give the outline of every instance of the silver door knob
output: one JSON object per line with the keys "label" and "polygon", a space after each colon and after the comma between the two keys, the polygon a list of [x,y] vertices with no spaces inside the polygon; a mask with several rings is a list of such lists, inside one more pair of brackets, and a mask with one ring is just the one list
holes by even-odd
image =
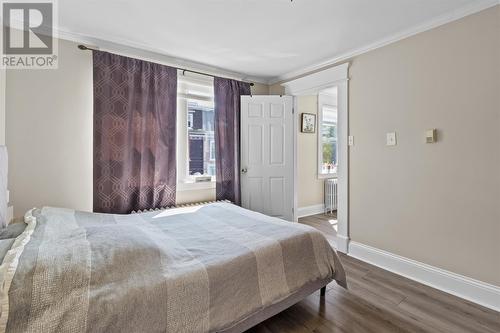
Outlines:
{"label": "silver door knob", "polygon": [[243,173],[247,173],[247,168],[244,168],[240,171]]}

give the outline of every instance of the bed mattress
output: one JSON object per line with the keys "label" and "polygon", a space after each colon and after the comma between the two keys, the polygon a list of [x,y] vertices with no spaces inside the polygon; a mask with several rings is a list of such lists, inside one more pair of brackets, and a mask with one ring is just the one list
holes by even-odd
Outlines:
{"label": "bed mattress", "polygon": [[208,205],[129,215],[96,214],[51,207],[30,211],[26,216],[27,228],[16,240],[0,267],[2,282],[0,330],[10,332],[204,332],[235,331],[248,327],[248,323],[265,317],[266,309],[280,309],[279,305],[293,301],[308,288],[322,286],[334,279],[345,287],[345,274],[335,252],[321,233],[310,227],[273,218],[226,203],[215,203]]}

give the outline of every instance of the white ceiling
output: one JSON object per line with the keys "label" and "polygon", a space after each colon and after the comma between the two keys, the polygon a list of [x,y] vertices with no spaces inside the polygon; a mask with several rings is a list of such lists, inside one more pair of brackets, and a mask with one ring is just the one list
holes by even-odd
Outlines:
{"label": "white ceiling", "polygon": [[59,30],[65,34],[90,39],[115,42],[243,74],[247,76],[269,80],[290,76],[300,70],[327,63],[400,34],[433,22],[445,21],[448,17],[490,5],[499,0],[293,0],[173,0],[62,0],[57,2],[59,7]]}

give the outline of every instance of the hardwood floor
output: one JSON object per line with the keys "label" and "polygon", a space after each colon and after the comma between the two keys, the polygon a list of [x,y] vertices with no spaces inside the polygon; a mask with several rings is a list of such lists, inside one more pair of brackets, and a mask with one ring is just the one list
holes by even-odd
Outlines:
{"label": "hardwood floor", "polygon": [[337,216],[336,212],[325,214],[321,214],[300,218],[299,222],[313,227],[319,230],[323,233],[330,243],[335,243],[336,230],[337,226]]}
{"label": "hardwood floor", "polygon": [[[328,284],[326,296],[321,299],[318,291],[285,311],[252,328],[248,333],[291,332],[312,332],[316,333],[331,332],[444,332],[456,333],[475,332],[500,333],[500,313],[461,299],[355,259],[346,255],[339,254],[347,275],[348,291],[334,283]],[[298,221],[319,228],[330,240],[335,234],[332,216],[322,214],[301,219]]]}

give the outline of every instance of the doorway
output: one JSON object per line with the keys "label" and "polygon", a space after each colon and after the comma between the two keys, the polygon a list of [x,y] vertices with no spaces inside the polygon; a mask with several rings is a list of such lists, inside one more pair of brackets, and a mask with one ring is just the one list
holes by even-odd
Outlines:
{"label": "doorway", "polygon": [[[323,180],[330,178],[336,178],[337,193],[336,204],[337,216],[336,221],[332,221],[336,228],[334,242],[338,251],[347,253],[349,241],[349,209],[348,205],[349,189],[349,159],[348,106],[348,70],[349,64],[345,63],[283,84],[286,93],[294,96],[295,108],[300,118],[302,111],[297,106],[298,98],[304,96],[317,96],[317,144],[310,149],[315,149],[316,157],[317,179]],[[321,212],[310,212],[314,215]],[[299,184],[298,191],[302,191]]]}

